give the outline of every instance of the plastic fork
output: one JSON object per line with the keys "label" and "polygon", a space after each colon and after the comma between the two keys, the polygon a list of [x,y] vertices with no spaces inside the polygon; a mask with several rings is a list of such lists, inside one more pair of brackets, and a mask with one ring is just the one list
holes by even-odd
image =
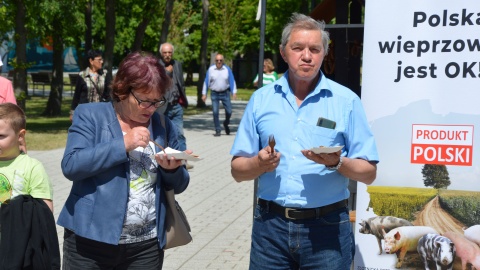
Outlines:
{"label": "plastic fork", "polygon": [[163,147],[159,144],[154,141],[155,140],[150,139],[150,142],[152,142],[157,146],[165,153],[166,153],[164,147]]}
{"label": "plastic fork", "polygon": [[276,144],[276,142],[273,134],[272,133],[269,137],[269,141],[268,143],[271,149],[271,152],[272,154],[275,153],[275,149],[274,148]]}

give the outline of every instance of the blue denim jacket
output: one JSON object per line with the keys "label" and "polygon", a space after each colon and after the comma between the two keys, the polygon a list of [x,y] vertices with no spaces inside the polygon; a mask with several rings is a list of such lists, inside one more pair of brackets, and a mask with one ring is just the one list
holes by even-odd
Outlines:
{"label": "blue denim jacket", "polygon": [[[63,173],[67,179],[73,181],[72,189],[60,214],[57,224],[73,231],[79,236],[106,243],[117,245],[121,235],[128,197],[130,162],[124,146],[123,134],[115,112],[111,103],[89,103],[79,105],[75,112],[72,124],[69,130],[67,143],[61,165]],[[164,186],[174,189],[176,194],[183,192],[189,184],[190,176],[183,165],[177,170],[170,174],[159,168],[155,190],[156,196],[156,209],[158,238],[160,249],[165,245],[165,231],[164,224],[166,203],[163,190]],[[151,118],[153,132],[152,137],[158,144],[166,146],[165,138],[168,138],[168,146],[175,149],[178,147],[177,136],[177,130],[169,119],[165,118],[166,130],[162,127],[159,114],[155,113]]]}

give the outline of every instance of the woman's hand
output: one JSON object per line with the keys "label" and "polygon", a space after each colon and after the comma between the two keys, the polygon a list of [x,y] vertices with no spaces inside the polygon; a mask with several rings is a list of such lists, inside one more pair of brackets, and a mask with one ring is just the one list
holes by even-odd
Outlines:
{"label": "woman's hand", "polygon": [[149,144],[150,138],[150,133],[148,129],[148,128],[139,126],[141,127],[136,127],[131,129],[128,133],[124,135],[124,142],[127,153],[137,148],[138,147],[145,147]]}
{"label": "woman's hand", "polygon": [[185,160],[177,159],[176,159],[173,157],[168,158],[167,154],[161,153],[155,155],[155,158],[159,166],[166,170],[172,170],[176,169],[181,166],[185,164]]}
{"label": "woman's hand", "polygon": [[[155,157],[156,160],[159,165],[160,166],[165,169],[168,170],[170,170],[178,168],[180,166],[185,165],[186,161],[184,160],[178,160],[173,157],[168,158],[167,154],[156,154]],[[184,151],[184,152],[190,155],[194,152],[193,151],[188,149]]]}

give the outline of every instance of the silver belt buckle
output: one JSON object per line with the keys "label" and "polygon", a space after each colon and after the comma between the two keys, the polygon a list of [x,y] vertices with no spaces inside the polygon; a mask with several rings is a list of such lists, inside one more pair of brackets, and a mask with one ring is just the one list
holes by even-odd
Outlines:
{"label": "silver belt buckle", "polygon": [[289,208],[285,208],[285,217],[288,219],[296,220],[297,219],[289,216],[289,212],[290,210],[294,210],[296,209]]}

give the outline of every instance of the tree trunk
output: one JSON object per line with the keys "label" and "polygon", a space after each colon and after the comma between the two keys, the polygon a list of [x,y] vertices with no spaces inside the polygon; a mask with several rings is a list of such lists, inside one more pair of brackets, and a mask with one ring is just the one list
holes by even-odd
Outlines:
{"label": "tree trunk", "polygon": [[310,8],[310,4],[308,0],[301,0],[300,8],[300,12],[303,14],[307,14],[307,15],[309,14],[311,10]]}
{"label": "tree trunk", "polygon": [[132,46],[132,51],[138,51],[142,50],[142,46],[144,37],[145,35],[145,31],[151,19],[154,14],[155,8],[151,5],[156,5],[156,3],[150,0],[145,6],[144,10],[149,11],[143,17],[143,19],[139,24],[136,29],[134,42]]}
{"label": "tree trunk", "polygon": [[143,41],[145,33],[145,31],[150,21],[150,20],[145,17],[143,19],[137,27],[135,33],[135,37],[134,42],[132,46],[132,52],[136,51],[140,51],[142,48]]}
{"label": "tree trunk", "polygon": [[191,60],[186,67],[186,74],[185,85],[193,85],[193,70]]}
{"label": "tree trunk", "polygon": [[62,33],[63,32],[61,19],[57,17],[54,21],[55,29],[52,34],[53,42],[53,69],[52,76],[51,89],[49,97],[45,110],[42,114],[44,116],[61,116],[61,104],[63,89],[63,72],[64,68],[63,53],[64,49]]}
{"label": "tree trunk", "polygon": [[85,34],[85,45],[83,54],[78,55],[79,59],[83,59],[84,60],[79,62],[81,62],[80,69],[83,70],[87,67],[89,66],[88,55],[87,57],[87,52],[92,49],[92,0],[87,0],[85,6],[85,23],[86,27]]}
{"label": "tree trunk", "polygon": [[205,79],[206,71],[208,63],[207,62],[208,38],[208,28],[209,6],[209,0],[202,0],[202,30],[200,54],[200,63],[199,78],[197,86],[197,107],[205,107],[206,105],[201,98],[202,94],[203,83]]}
{"label": "tree trunk", "polygon": [[112,77],[113,55],[114,51],[115,23],[116,18],[115,15],[115,0],[105,0],[106,14],[106,38],[105,43],[104,62],[104,66],[107,70],[106,80],[110,82]]}
{"label": "tree trunk", "polygon": [[171,18],[171,14],[173,10],[174,0],[167,0],[166,3],[165,11],[164,16],[164,20],[162,24],[161,36],[160,37],[159,43],[157,47],[157,56],[161,56],[159,51],[160,45],[166,42],[168,37],[169,29]]}
{"label": "tree trunk", "polygon": [[26,9],[25,4],[23,0],[15,0],[16,5],[15,24],[15,32],[14,39],[16,47],[16,60],[14,64],[14,76],[13,83],[15,94],[17,98],[17,103],[24,111],[26,104],[26,97],[28,96],[27,73],[26,69],[27,63],[26,51],[27,39],[27,31],[25,25],[26,13]]}

